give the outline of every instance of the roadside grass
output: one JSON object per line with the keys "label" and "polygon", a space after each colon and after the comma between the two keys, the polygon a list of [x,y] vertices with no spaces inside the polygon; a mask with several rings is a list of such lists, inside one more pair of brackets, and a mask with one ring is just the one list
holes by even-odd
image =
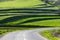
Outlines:
{"label": "roadside grass", "polygon": [[38,28],[28,28],[16,27],[0,27],[0,37],[1,37],[10,32],[18,31],[27,30],[31,30],[36,29]]}
{"label": "roadside grass", "polygon": [[56,37],[51,34],[53,32],[49,30],[46,30],[40,33],[43,37],[44,37],[50,40],[60,40],[60,38]]}

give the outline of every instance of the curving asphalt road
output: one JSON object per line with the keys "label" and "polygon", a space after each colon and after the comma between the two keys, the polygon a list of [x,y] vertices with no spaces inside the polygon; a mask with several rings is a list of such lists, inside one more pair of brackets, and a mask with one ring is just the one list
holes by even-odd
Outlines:
{"label": "curving asphalt road", "polygon": [[0,40],[47,40],[49,39],[45,38],[38,33],[39,32],[41,32],[45,30],[49,30],[60,29],[60,28],[39,28],[41,29],[36,30],[38,29],[34,30],[27,30],[21,31],[11,32],[7,34],[0,38]]}

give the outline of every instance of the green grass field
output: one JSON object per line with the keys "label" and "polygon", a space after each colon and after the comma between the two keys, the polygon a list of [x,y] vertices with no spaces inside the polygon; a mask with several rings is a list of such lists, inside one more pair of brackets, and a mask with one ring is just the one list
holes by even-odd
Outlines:
{"label": "green grass field", "polygon": [[[37,0],[0,0],[0,9],[5,9],[18,8],[30,8],[39,7],[48,6],[52,6],[49,4],[44,2],[45,1]],[[53,4],[55,3],[55,1],[52,3],[51,4]],[[46,4],[46,5],[45,6],[45,4]]]}
{"label": "green grass field", "polygon": [[49,30],[47,30],[40,33],[40,34],[46,38],[50,40],[60,40],[60,38],[56,37],[51,34],[53,32]]}
{"label": "green grass field", "polygon": [[29,16],[25,15],[27,16],[22,15],[24,16],[1,16],[0,19],[0,24],[13,25],[31,25],[42,26],[46,26],[59,27],[60,25],[60,16],[40,16],[34,15],[36,16],[32,15]]}
{"label": "green grass field", "polygon": [[[58,16],[58,15],[60,15],[59,12],[60,5],[59,6],[56,6],[56,5],[53,6],[53,5],[51,5],[51,4],[55,3],[54,1],[53,3],[49,4],[49,3],[45,3],[44,1],[41,1],[41,0],[0,0],[0,27],[2,27],[3,26],[3,28],[0,28],[0,37],[10,32],[13,32],[13,31],[18,31],[18,30],[29,30],[29,29],[31,30],[34,29],[36,25],[36,28],[38,28],[38,25],[39,27],[43,27],[44,28],[44,27],[60,27],[60,16]],[[42,32],[42,34],[44,37],[49,38],[50,40],[59,40],[60,39],[51,35],[51,31],[44,31],[44,32]],[[47,14],[58,14],[57,16],[55,15],[54,17],[53,15],[47,15]],[[14,26],[14,28],[7,28],[12,26]],[[24,28],[23,27],[20,27],[20,25],[23,25],[24,26]],[[40,14],[44,14],[47,13],[46,15],[40,15]],[[8,27],[6,26],[5,25],[8,25]],[[14,26],[15,24],[17,27]],[[25,26],[28,26],[28,27],[25,27]],[[32,26],[32,28],[29,27]],[[31,14],[33,14],[32,16]],[[11,26],[9,26],[10,24]],[[5,27],[7,27],[6,29]],[[39,14],[37,15],[37,14]],[[19,27],[18,26],[19,25]],[[26,25],[24,26],[24,25]],[[25,13],[25,14],[24,14]],[[1,25],[2,25],[2,26]],[[4,26],[3,25],[4,25]],[[4,27],[5,26],[5,27]],[[20,27],[20,28],[19,28]]]}
{"label": "green grass field", "polygon": [[28,8],[35,7],[35,5],[39,4],[37,5],[41,4],[44,4],[44,2],[37,0],[10,0],[12,1],[8,0],[10,1],[4,0],[6,1],[3,0],[1,1],[0,2],[0,9],[11,8]]}

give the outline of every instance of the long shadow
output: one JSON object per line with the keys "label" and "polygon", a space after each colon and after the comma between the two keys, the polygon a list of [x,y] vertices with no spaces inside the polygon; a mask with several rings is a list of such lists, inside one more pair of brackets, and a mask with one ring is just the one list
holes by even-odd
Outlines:
{"label": "long shadow", "polygon": [[[13,22],[14,21],[23,19],[28,18],[36,17],[48,17],[50,15],[46,16],[43,15],[43,16],[42,15],[40,16],[41,15],[24,15],[20,16],[16,16],[7,18],[3,20],[0,20],[0,24],[3,24],[9,22]],[[35,19],[33,20],[28,21],[26,22],[35,21]],[[41,19],[39,20],[43,20],[45,19]],[[36,20],[38,20],[37,18]],[[24,21],[23,23],[25,23]]]}
{"label": "long shadow", "polygon": [[[47,17],[43,15],[44,16],[40,15],[42,16],[38,15],[23,15],[21,16],[16,16],[7,18],[3,20],[0,20],[0,24],[3,24],[8,22],[12,22],[18,20],[24,19],[27,18],[38,17]],[[48,14],[47,18],[49,16]]]}
{"label": "long shadow", "polygon": [[58,12],[58,10],[54,10],[48,11],[49,10],[45,11],[47,10],[43,11],[35,11],[29,10],[31,11],[26,10],[28,11],[14,11],[10,12],[6,11],[1,11],[0,13],[3,14],[7,13],[5,14],[10,13],[15,13],[13,14],[18,13],[29,13],[27,14],[31,13],[29,14],[35,14],[40,13],[38,14],[45,13],[52,13],[53,14]]}
{"label": "long shadow", "polygon": [[0,27],[18,27],[29,28],[38,28],[49,27],[53,27],[51,26],[45,26],[33,25],[0,25]]}
{"label": "long shadow", "polygon": [[40,13],[55,13],[59,10],[51,9],[44,9],[32,8],[14,8],[12,9],[4,9],[0,10],[0,13],[4,13],[2,14],[9,13],[33,13],[31,14]]}
{"label": "long shadow", "polygon": [[60,18],[41,18],[39,19],[34,19],[22,22],[23,23],[19,23],[16,25],[21,24],[28,23],[40,21],[48,20],[59,19],[60,19]]}
{"label": "long shadow", "polygon": [[41,17],[38,15],[24,15],[22,16],[16,16],[4,19],[5,20],[0,20],[0,24],[3,24],[8,22],[12,22],[18,20],[20,20],[26,18],[37,17]]}
{"label": "long shadow", "polygon": [[33,8],[14,8],[10,9],[0,9],[0,11],[6,11],[17,10],[31,10],[42,11],[57,11],[54,9],[49,9],[45,10],[47,9],[43,9]]}
{"label": "long shadow", "polygon": [[36,11],[29,11],[31,12],[27,11],[19,12],[20,11],[17,11],[13,12],[0,12],[1,13],[29,13],[27,14],[32,13],[32,14],[37,13],[56,13],[58,11],[38,11],[40,12]]}
{"label": "long shadow", "polygon": [[46,4],[41,6],[43,6],[44,7],[39,7],[42,5],[36,5],[38,6],[34,8],[54,8],[56,6],[46,6]]}

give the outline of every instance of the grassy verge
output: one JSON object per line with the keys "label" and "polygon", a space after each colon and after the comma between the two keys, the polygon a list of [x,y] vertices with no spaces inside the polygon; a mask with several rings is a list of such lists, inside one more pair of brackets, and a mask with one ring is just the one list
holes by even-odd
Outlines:
{"label": "grassy verge", "polygon": [[50,40],[60,40],[60,38],[56,37],[51,34],[53,32],[49,30],[47,30],[40,33],[40,34],[46,38]]}

